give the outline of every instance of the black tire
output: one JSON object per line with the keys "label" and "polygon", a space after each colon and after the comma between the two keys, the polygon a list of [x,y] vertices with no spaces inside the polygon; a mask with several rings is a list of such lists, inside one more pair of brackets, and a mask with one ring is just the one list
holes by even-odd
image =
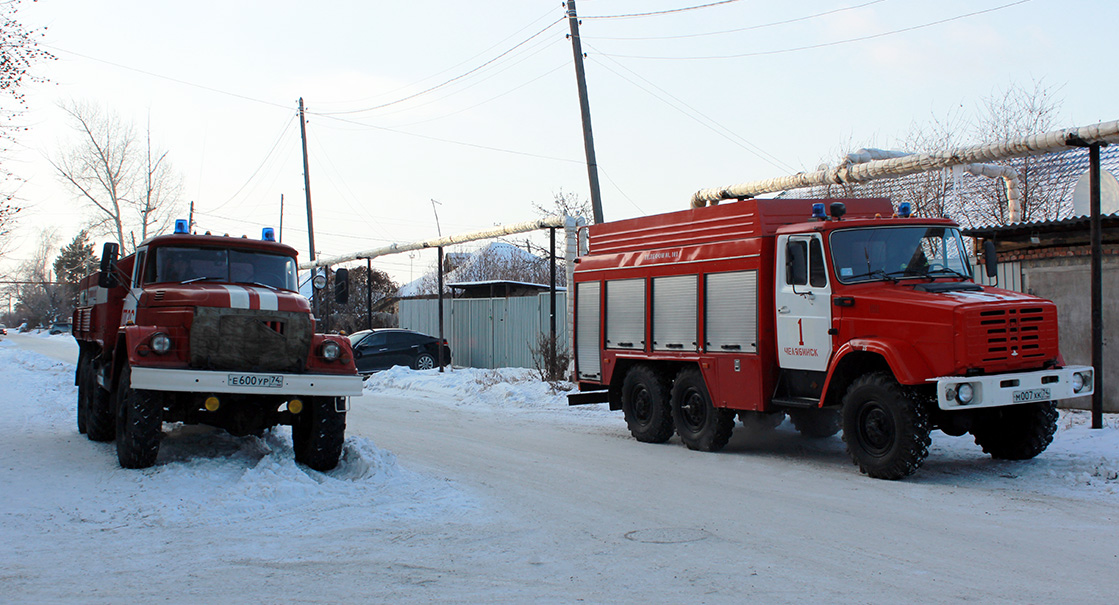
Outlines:
{"label": "black tire", "polygon": [[87,400],[86,420],[85,425],[87,438],[92,441],[99,442],[106,442],[113,441],[116,435],[116,414],[111,393],[97,384],[96,379],[96,367],[92,360],[87,364],[84,381]]}
{"label": "black tire", "polygon": [[675,431],[669,400],[668,386],[660,374],[648,366],[639,365],[631,368],[624,378],[621,397],[623,413],[628,427],[633,437],[640,442],[653,443],[663,443],[669,440]]}
{"label": "black tire", "polygon": [[80,434],[87,434],[87,424],[89,413],[89,382],[86,375],[89,371],[88,367],[90,363],[87,355],[83,352],[79,357],[76,373],[77,391],[77,404],[76,408],[77,423],[77,427]]}
{"label": "black tire", "polygon": [[124,468],[136,469],[147,468],[155,464],[162,435],[162,398],[157,392],[130,388],[130,367],[124,366],[121,371],[115,396],[117,404],[116,431],[116,446],[119,464]]}
{"label": "black tire", "polygon": [[318,471],[324,472],[336,468],[341,455],[344,441],[346,412],[336,412],[340,398],[334,397],[307,397],[305,401],[304,409],[293,417],[292,430],[295,461]]}
{"label": "black tire", "polygon": [[1038,402],[1027,404],[995,408],[985,411],[982,417],[971,430],[975,443],[995,459],[1016,460],[1025,460],[1034,458],[1046,449],[1052,440],[1057,428],[1058,414],[1055,402]]}
{"label": "black tire", "polygon": [[792,423],[798,432],[805,437],[816,439],[829,438],[838,433],[842,427],[840,410],[827,408],[818,409],[790,410],[788,413]]}
{"label": "black tire", "polygon": [[702,376],[698,369],[686,368],[677,373],[671,393],[671,403],[672,415],[676,430],[684,443],[689,449],[712,452],[720,451],[728,442],[734,427],[734,410],[714,407]]}
{"label": "black tire", "polygon": [[876,372],[860,376],[850,385],[843,400],[843,436],[848,452],[861,471],[871,477],[892,480],[904,478],[917,470],[927,456],[930,443],[930,423],[927,410],[886,372]]}
{"label": "black tire", "polygon": [[427,370],[436,368],[437,363],[433,356],[427,353],[421,353],[414,359],[412,367],[417,370]]}

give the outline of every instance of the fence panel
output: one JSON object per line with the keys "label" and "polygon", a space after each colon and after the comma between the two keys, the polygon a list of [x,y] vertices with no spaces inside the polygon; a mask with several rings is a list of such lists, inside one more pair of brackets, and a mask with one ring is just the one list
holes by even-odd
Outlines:
{"label": "fence panel", "polygon": [[[541,335],[549,331],[550,294],[545,293],[534,296],[487,299],[444,299],[445,333],[451,348],[455,366],[487,368],[508,367],[536,367],[531,353]],[[438,332],[436,300],[420,299],[414,300],[408,299],[400,302],[400,326],[434,335]],[[566,295],[561,292],[557,294],[556,317],[557,342],[561,350],[567,345]]]}

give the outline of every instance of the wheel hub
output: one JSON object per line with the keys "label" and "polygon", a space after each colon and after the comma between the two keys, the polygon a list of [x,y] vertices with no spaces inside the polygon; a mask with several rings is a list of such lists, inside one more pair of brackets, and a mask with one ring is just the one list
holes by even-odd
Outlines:
{"label": "wheel hub", "polygon": [[895,439],[896,429],[892,417],[881,405],[874,402],[866,404],[860,416],[859,431],[859,439],[864,448],[871,454],[877,456],[883,455],[889,450]]}

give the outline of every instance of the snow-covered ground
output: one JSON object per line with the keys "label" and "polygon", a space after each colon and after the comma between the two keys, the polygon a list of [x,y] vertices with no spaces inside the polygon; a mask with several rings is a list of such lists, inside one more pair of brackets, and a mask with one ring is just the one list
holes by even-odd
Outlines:
{"label": "snow-covered ground", "polygon": [[861,476],[846,457],[840,439],[804,440],[786,424],[762,438],[737,432],[724,453],[692,453],[674,441],[661,447],[630,440],[620,415],[598,406],[571,407],[529,370],[458,370],[444,374],[395,368],[369,378],[363,397],[352,399],[344,457],[337,470],[322,474],[294,464],[287,426],[260,437],[237,438],[202,427],[169,427],[156,467],[137,472],[118,468],[113,445],[89,442],[74,427],[74,342],[69,336],[13,335],[0,342],[0,375],[7,395],[0,403],[0,602],[531,602],[1078,602],[1115,603],[1119,591],[1119,418],[1108,414],[1104,430],[1090,430],[1088,413],[1063,411],[1055,442],[1038,459],[1025,462],[993,462],[968,439],[936,434],[925,468],[903,482],[877,481]]}

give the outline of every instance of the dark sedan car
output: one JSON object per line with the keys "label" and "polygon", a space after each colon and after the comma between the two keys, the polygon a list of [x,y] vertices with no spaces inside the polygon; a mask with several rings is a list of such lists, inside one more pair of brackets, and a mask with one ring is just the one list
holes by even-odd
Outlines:
{"label": "dark sedan car", "polygon": [[[360,373],[369,373],[390,368],[398,365],[422,370],[438,367],[438,339],[419,332],[402,329],[385,328],[357,332],[349,336],[353,351],[357,368]],[[445,340],[442,343],[444,365],[451,365],[451,352]]]}

